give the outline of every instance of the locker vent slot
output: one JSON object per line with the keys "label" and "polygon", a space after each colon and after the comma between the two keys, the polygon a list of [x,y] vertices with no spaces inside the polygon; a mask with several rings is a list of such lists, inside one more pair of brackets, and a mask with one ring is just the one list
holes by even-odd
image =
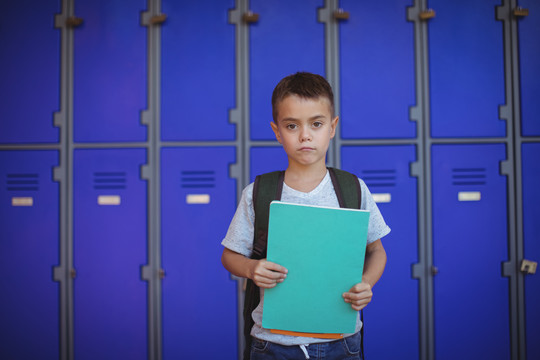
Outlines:
{"label": "locker vent slot", "polygon": [[39,174],[20,173],[15,174],[6,174],[6,187],[8,191],[39,191]]}
{"label": "locker vent slot", "polygon": [[396,187],[396,169],[371,169],[369,170],[363,170],[361,177],[369,188],[380,187]]}
{"label": "locker vent slot", "polygon": [[182,171],[181,174],[182,175],[181,180],[181,188],[214,188],[216,184],[215,171],[207,170],[209,171]]}
{"label": "locker vent slot", "polygon": [[452,171],[452,181],[453,185],[463,186],[478,185],[486,185],[486,168],[453,168]]}
{"label": "locker vent slot", "polygon": [[94,172],[94,189],[99,190],[103,190],[114,189],[112,190],[126,189],[126,172]]}

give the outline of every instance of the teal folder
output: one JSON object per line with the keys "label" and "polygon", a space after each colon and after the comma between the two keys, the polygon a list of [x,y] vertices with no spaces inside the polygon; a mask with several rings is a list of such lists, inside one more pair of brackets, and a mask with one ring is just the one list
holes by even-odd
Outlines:
{"label": "teal folder", "polygon": [[341,295],[362,280],[369,216],[369,211],[350,209],[309,206],[273,201],[270,206],[267,256],[267,260],[282,265],[288,269],[287,279],[275,287],[264,291],[263,327],[269,329],[311,333],[354,333],[357,314]]}

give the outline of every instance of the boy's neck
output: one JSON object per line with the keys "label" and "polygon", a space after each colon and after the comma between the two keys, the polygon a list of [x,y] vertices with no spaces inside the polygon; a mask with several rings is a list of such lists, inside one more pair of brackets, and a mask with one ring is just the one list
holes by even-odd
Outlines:
{"label": "boy's neck", "polygon": [[308,166],[295,166],[289,165],[285,172],[285,177],[284,182],[290,187],[298,191],[305,192],[310,192],[316,188],[324,178],[327,172],[326,164],[324,163]]}

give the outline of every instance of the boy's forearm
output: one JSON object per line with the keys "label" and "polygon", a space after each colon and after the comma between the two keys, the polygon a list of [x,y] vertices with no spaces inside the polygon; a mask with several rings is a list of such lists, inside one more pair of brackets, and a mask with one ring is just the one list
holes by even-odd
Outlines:
{"label": "boy's forearm", "polygon": [[369,283],[372,288],[373,288],[383,274],[385,268],[387,257],[382,243],[380,239],[372,243],[367,246],[364,267],[364,271],[362,281]]}
{"label": "boy's forearm", "polygon": [[225,248],[222,255],[222,263],[225,268],[232,274],[239,277],[248,278],[252,278],[253,263],[255,260],[248,258],[240,254],[226,248]]}

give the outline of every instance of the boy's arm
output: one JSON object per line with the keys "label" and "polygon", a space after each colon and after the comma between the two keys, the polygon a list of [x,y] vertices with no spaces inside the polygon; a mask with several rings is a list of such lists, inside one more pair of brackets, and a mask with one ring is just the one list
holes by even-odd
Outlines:
{"label": "boy's arm", "polygon": [[384,248],[380,239],[379,239],[366,246],[366,253],[364,265],[364,272],[362,278],[362,282],[353,286],[348,292],[343,294],[344,299],[347,303],[351,303],[352,308],[357,311],[363,309],[372,300],[372,289],[382,275],[386,264],[387,257]]}
{"label": "boy's arm", "polygon": [[225,247],[221,258],[223,266],[234,275],[245,278],[248,278],[254,281],[256,285],[262,288],[273,288],[279,283],[283,282],[286,277],[287,269],[277,264],[270,262],[265,259],[257,260],[248,258]]}

